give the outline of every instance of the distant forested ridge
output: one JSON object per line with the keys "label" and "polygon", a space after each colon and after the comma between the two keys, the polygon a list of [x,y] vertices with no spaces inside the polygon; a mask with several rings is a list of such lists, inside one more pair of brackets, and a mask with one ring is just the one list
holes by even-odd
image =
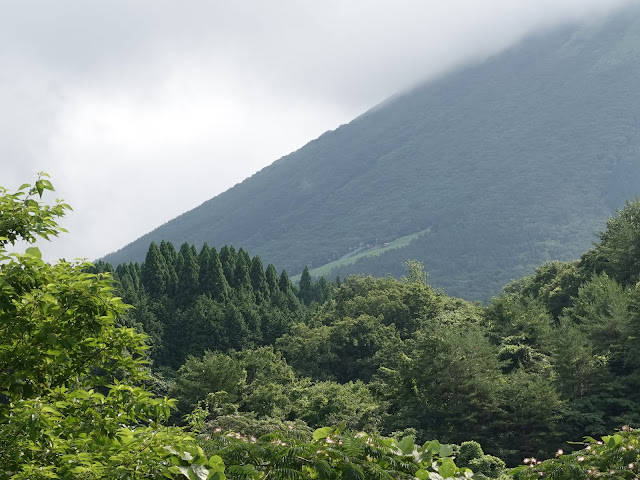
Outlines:
{"label": "distant forested ridge", "polygon": [[[307,265],[313,269],[358,252],[371,254],[350,263],[341,263],[325,274],[328,279],[353,273],[401,276],[403,263],[410,258],[422,261],[430,275],[430,282],[453,296],[484,300],[497,293],[506,282],[532,273],[535,266],[551,260],[572,260],[589,248],[605,219],[628,199],[640,193],[640,103],[640,8],[630,7],[587,24],[566,26],[531,37],[502,53],[477,64],[458,69],[389,100],[279,160],[234,187],[160,227],[104,259],[114,264],[143,260],[150,241],[241,246],[295,276]],[[375,250],[411,234],[409,243],[395,249]]]}

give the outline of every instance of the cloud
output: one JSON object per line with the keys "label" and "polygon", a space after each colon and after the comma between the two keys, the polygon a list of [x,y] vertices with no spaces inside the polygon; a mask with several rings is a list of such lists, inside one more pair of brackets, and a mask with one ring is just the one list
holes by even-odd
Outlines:
{"label": "cloud", "polygon": [[495,53],[534,30],[584,18],[628,2],[612,0],[461,0],[444,2],[432,0],[363,0],[311,2],[284,0],[277,2],[192,0],[188,2],[137,0],[35,2],[28,0],[0,5],[0,132],[0,153],[3,159],[2,186],[15,186],[32,178],[37,170],[49,171],[60,195],[76,209],[64,223],[73,234],[42,248],[49,258],[84,256],[94,258],[114,250],[181,213],[205,201],[329,129],[345,123],[387,97],[454,66]]}

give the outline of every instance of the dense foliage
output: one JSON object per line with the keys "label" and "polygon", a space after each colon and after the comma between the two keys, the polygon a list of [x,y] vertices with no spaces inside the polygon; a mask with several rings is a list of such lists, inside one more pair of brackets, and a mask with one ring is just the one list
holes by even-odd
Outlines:
{"label": "dense foliage", "polygon": [[406,235],[422,232],[407,247],[386,251],[325,275],[328,279],[353,273],[402,276],[402,264],[409,258],[421,260],[430,272],[431,282],[451,295],[483,300],[498,294],[505,283],[529,274],[547,260],[573,260],[590,247],[594,232],[625,199],[640,194],[640,132],[637,115],[640,105],[637,74],[640,63],[638,10],[622,11],[606,19],[546,32],[488,60],[456,70],[414,90],[396,96],[348,124],[327,133],[208,202],[149,233],[106,259],[113,264],[143,260],[150,241],[190,242],[200,247],[204,242],[241,246],[296,276],[306,266],[317,267],[375,245],[382,246]]}
{"label": "dense foliage", "polygon": [[[264,273],[260,260],[232,247],[212,248],[205,245],[200,253],[185,243],[177,254],[170,243],[151,244],[145,263],[122,265],[116,270],[124,296],[137,306],[129,322],[160,333],[151,354],[160,370],[162,390],[179,399],[175,422],[195,408],[209,426],[257,436],[291,425],[302,431],[345,421],[349,427],[389,435],[409,428],[421,442],[433,438],[458,444],[472,439],[513,466],[526,456],[548,457],[567,440],[589,435],[602,435],[623,424],[640,424],[640,385],[637,332],[639,320],[636,280],[640,272],[633,259],[638,250],[640,201],[635,200],[609,220],[599,242],[577,262],[544,264],[531,276],[509,284],[503,293],[484,306],[447,296],[429,285],[420,262],[409,262],[407,275],[401,279],[352,276],[337,282],[313,281],[306,269],[298,287],[292,285],[284,271],[278,279],[271,264]],[[216,284],[226,287],[203,287],[206,256],[220,257]],[[225,312],[239,312],[232,324]]]}
{"label": "dense foliage", "polygon": [[[114,272],[108,263],[44,263],[36,246],[21,254],[7,252],[7,245],[61,233],[56,221],[69,207],[62,203],[48,207],[36,199],[53,186],[42,176],[33,187],[24,184],[15,194],[1,190],[0,203],[0,479],[93,478],[287,479],[291,478],[342,479],[539,478],[637,478],[639,462],[638,433],[625,425],[640,425],[640,294],[640,221],[640,199],[632,200],[609,221],[598,242],[576,262],[543,264],[533,275],[514,282],[485,306],[453,298],[429,286],[421,262],[408,262],[403,279],[351,276],[340,282],[313,281],[307,270],[298,286],[242,249],[183,246],[177,251],[168,241],[150,245],[145,262],[120,265]],[[585,438],[584,443],[566,444],[567,439]],[[129,309],[114,291],[134,304]]]}
{"label": "dense foliage", "polygon": [[543,461],[532,458],[524,458],[524,465],[515,469],[511,472],[517,480],[530,480],[542,478],[550,478],[560,480],[583,480],[596,478],[609,479],[624,479],[633,480],[637,479],[640,472],[640,441],[638,433],[628,426],[625,426],[615,434],[604,436],[600,441],[588,436],[580,445],[585,448],[566,455],[562,449],[558,450],[554,459]]}
{"label": "dense foliage", "polygon": [[344,424],[336,427],[323,427],[306,436],[287,434],[277,434],[265,435],[259,438],[232,434],[215,436],[204,440],[204,447],[206,451],[224,458],[230,476],[239,479],[249,478],[304,479],[310,478],[322,480],[336,479],[355,480],[371,479],[398,480],[404,479],[435,480],[454,478],[458,480],[473,478],[471,469],[457,467],[452,456],[456,446],[442,445],[437,441],[431,441],[418,446],[410,436],[400,439],[379,437],[362,432],[355,433],[344,430]]}
{"label": "dense foliage", "polygon": [[[151,356],[157,366],[180,367],[188,355],[200,355],[209,348],[222,351],[237,350],[271,344],[282,335],[296,322],[306,318],[305,304],[321,303],[331,295],[331,286],[323,279],[315,283],[309,277],[308,284],[295,287],[284,270],[278,275],[274,266],[270,264],[265,269],[259,256],[250,257],[244,249],[225,245],[218,251],[205,243],[198,252],[193,245],[185,243],[177,251],[171,243],[162,241],[159,245],[151,242],[144,263],[120,264],[113,273],[114,278],[119,281],[121,297],[136,308],[128,314],[127,321],[132,326],[136,325],[151,336],[152,349]],[[111,265],[99,261],[95,266],[94,271],[113,271]]]}
{"label": "dense foliage", "polygon": [[107,479],[176,477],[224,479],[223,466],[219,457],[207,458],[199,447],[180,429],[162,426],[172,405],[171,399],[154,397],[145,386],[150,377],[143,360],[144,349],[143,335],[118,324],[117,318],[125,312],[125,305],[112,294],[112,283],[108,276],[85,273],[88,264],[62,262],[52,265],[42,262],[38,247],[28,247],[25,254],[7,253],[6,246],[22,240],[33,244],[37,237],[56,236],[62,230],[55,221],[70,207],[63,203],[50,206],[40,204],[37,199],[46,190],[53,190],[49,181],[41,175],[33,187],[25,184],[14,194],[0,187],[0,479],[28,480],[62,478]]}

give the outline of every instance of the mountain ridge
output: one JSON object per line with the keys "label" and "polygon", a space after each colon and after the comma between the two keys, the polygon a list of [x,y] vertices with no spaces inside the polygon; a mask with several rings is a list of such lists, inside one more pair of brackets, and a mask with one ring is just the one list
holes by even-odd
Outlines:
{"label": "mountain ridge", "polygon": [[431,227],[431,233],[402,248],[332,273],[343,275],[353,272],[402,275],[403,257],[423,260],[433,283],[451,294],[473,299],[486,299],[512,278],[520,278],[545,260],[576,258],[589,247],[594,233],[603,228],[605,219],[627,199],[640,193],[640,130],[635,112],[640,106],[640,98],[634,79],[640,70],[639,54],[633,39],[640,35],[638,7],[629,7],[605,18],[586,25],[564,26],[530,38],[482,62],[456,69],[390,99],[280,159],[230,189],[151,232],[104,259],[113,263],[142,259],[151,240],[217,245],[232,244],[245,247],[296,275],[305,265],[321,266],[363,244],[381,244]]}

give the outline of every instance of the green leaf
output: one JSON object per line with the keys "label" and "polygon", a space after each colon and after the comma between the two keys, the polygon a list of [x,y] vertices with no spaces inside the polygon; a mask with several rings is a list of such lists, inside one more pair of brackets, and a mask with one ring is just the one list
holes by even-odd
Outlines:
{"label": "green leaf", "polygon": [[614,435],[609,437],[607,443],[607,447],[612,448],[614,448],[621,443],[623,439],[621,435],[617,434]]}
{"label": "green leaf", "polygon": [[318,440],[323,439],[330,435],[333,429],[330,427],[323,427],[315,430],[313,434],[313,438],[314,440]]}
{"label": "green leaf", "polygon": [[455,475],[456,468],[455,464],[452,459],[448,458],[444,458],[438,470],[439,474],[444,478],[449,478]]}
{"label": "green leaf", "polygon": [[421,469],[417,471],[414,474],[416,478],[417,478],[420,480],[427,480],[429,477],[429,473],[427,470]]}
{"label": "green leaf", "polygon": [[407,436],[403,438],[402,438],[400,442],[399,441],[398,446],[402,452],[403,453],[408,455],[409,454],[413,453],[414,447],[414,440],[411,436]]}
{"label": "green leaf", "polygon": [[342,421],[336,428],[335,426],[335,433],[337,434],[341,434],[344,430],[346,427],[346,421]]}
{"label": "green leaf", "polygon": [[437,440],[432,440],[425,445],[426,449],[429,451],[433,454],[437,454],[440,450],[441,446],[440,442]]}
{"label": "green leaf", "polygon": [[40,259],[42,258],[42,255],[38,247],[30,247],[25,250],[25,255],[26,255]]}
{"label": "green leaf", "polygon": [[439,456],[442,457],[448,457],[452,455],[454,451],[453,446],[446,444],[447,445],[442,445],[439,452]]}

